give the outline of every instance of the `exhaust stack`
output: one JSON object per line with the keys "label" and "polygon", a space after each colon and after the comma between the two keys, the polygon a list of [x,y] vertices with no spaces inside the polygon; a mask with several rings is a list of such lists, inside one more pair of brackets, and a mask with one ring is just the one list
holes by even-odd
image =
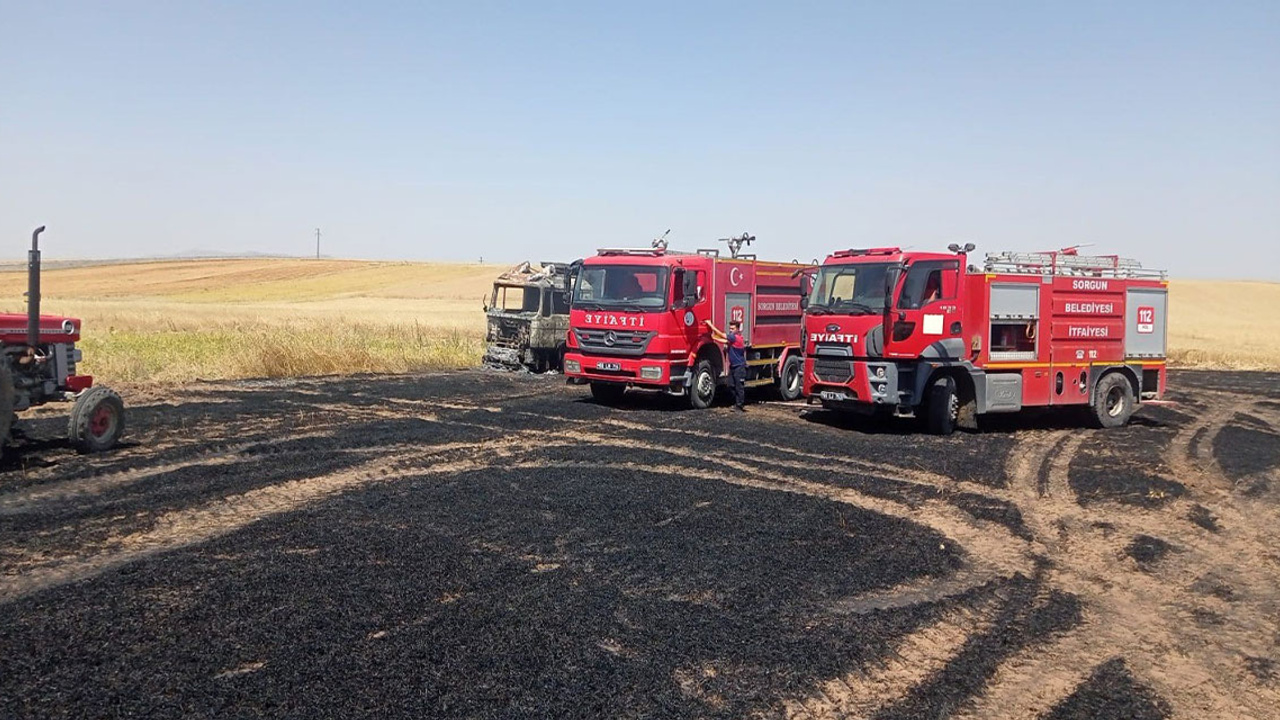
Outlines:
{"label": "exhaust stack", "polygon": [[40,324],[40,275],[41,269],[40,252],[38,244],[38,237],[46,229],[43,225],[34,230],[32,234],[32,242],[28,260],[28,290],[27,294],[28,310],[27,344],[35,349],[39,344]]}

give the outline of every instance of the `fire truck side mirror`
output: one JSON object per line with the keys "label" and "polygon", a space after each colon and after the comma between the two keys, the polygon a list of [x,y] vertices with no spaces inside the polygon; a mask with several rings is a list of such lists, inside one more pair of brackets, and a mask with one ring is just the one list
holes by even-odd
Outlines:
{"label": "fire truck side mirror", "polygon": [[809,302],[809,293],[806,291],[800,296],[799,305],[802,311],[808,308]]}

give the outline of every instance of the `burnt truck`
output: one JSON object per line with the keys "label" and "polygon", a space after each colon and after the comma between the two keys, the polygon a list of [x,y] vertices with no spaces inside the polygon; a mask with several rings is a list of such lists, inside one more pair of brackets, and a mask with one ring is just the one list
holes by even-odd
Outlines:
{"label": "burnt truck", "polygon": [[487,347],[484,359],[486,365],[503,369],[525,369],[535,372],[561,371],[569,322],[568,284],[570,265],[562,263],[542,263],[538,265],[525,262],[503,273],[495,280],[492,291],[484,303],[487,320]]}
{"label": "burnt truck", "polygon": [[968,263],[973,244],[951,246],[948,253],[908,252],[895,247],[845,250],[831,254],[814,276],[806,299],[804,395],[832,410],[920,417],[929,431],[948,435],[956,426],[976,430],[978,416],[1037,407],[1069,407],[1081,410],[1096,427],[1116,427],[1126,423],[1139,403],[1161,400],[1166,388],[1167,274],[1119,256],[1082,256],[1073,249],[1037,253],[1005,252],[988,254],[982,266]]}

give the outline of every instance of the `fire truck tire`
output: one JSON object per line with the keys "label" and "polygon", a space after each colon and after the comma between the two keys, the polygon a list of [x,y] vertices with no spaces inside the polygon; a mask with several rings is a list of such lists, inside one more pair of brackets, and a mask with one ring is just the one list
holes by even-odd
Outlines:
{"label": "fire truck tire", "polygon": [[611,405],[618,403],[622,398],[625,392],[626,386],[622,384],[605,382],[591,381],[590,386],[593,399],[600,404]]}
{"label": "fire truck tire", "polygon": [[103,386],[98,386],[87,389],[77,397],[70,414],[68,436],[71,443],[80,453],[89,453],[105,451],[115,446],[125,429],[125,416],[123,402],[117,393]]}
{"label": "fire truck tire", "polygon": [[14,388],[12,372],[7,360],[0,359],[0,457],[3,456],[4,446],[8,443],[14,417]]}
{"label": "fire truck tire", "polygon": [[789,357],[782,369],[778,387],[780,396],[783,401],[793,401],[799,399],[803,389],[802,366],[801,357]]}
{"label": "fire truck tire", "polygon": [[955,382],[951,377],[943,376],[934,380],[930,386],[926,406],[925,419],[927,431],[933,434],[946,436],[953,433],[956,425],[958,406]]}
{"label": "fire truck tire", "polygon": [[1135,399],[1132,386],[1128,379],[1120,372],[1112,372],[1101,379],[1095,388],[1094,399],[1090,408],[1090,418],[1095,426],[1101,428],[1111,428],[1123,426],[1127,423],[1135,409]]}
{"label": "fire truck tire", "polygon": [[690,405],[695,409],[707,409],[714,403],[717,381],[715,368],[710,361],[703,359],[696,364],[689,389],[689,395]]}

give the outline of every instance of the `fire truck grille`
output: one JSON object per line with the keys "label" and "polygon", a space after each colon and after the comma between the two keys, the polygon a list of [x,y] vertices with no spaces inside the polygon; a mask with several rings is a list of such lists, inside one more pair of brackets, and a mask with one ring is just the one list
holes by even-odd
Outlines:
{"label": "fire truck grille", "polygon": [[650,342],[657,333],[651,332],[641,332],[625,330],[614,330],[574,329],[574,333],[581,348],[594,353],[633,356],[639,356],[644,354]]}
{"label": "fire truck grille", "polygon": [[814,372],[820,381],[832,383],[844,384],[853,378],[853,362],[849,360],[817,359],[814,365]]}

